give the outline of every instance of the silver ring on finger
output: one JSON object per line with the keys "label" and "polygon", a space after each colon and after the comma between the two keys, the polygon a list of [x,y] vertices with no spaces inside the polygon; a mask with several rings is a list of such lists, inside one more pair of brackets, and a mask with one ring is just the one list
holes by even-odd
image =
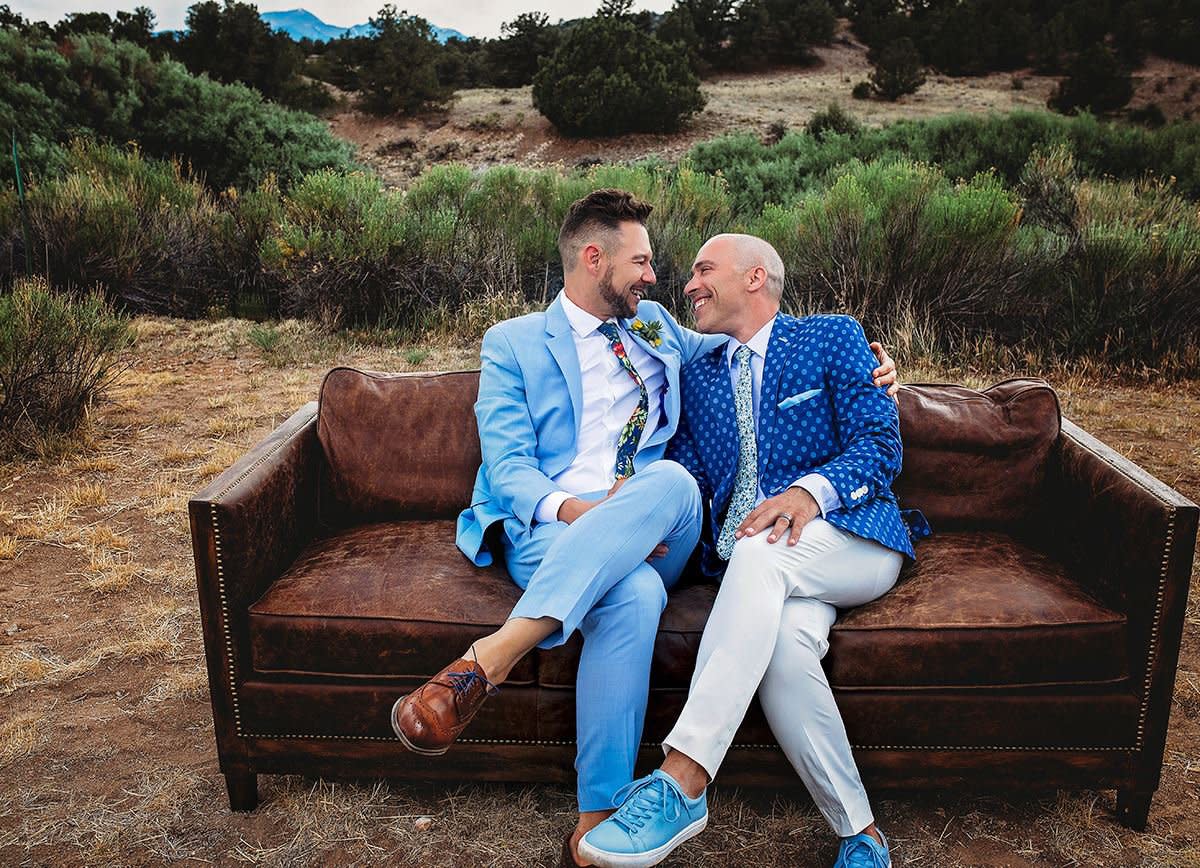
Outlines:
{"label": "silver ring on finger", "polygon": [[778,515],[776,520],[782,519],[786,519],[789,525],[793,524],[794,519],[792,515],[785,512],[783,512]]}

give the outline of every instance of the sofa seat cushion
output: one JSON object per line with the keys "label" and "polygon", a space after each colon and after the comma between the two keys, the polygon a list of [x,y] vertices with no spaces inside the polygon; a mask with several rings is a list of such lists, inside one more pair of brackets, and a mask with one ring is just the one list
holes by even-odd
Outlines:
{"label": "sofa seat cushion", "polygon": [[[1090,597],[1054,560],[1001,532],[969,531],[938,533],[918,544],[918,561],[908,566],[894,590],[877,601],[841,614],[832,631],[825,667],[834,688],[1021,688],[1052,684],[1114,685],[1127,677],[1126,619]],[[702,633],[718,587],[711,584],[684,585],[670,593],[652,656],[651,688],[688,689]],[[543,687],[572,688],[582,642],[576,637],[563,646],[538,653],[538,681]]]}
{"label": "sofa seat cushion", "polygon": [[[354,527],[322,539],[304,548],[293,563],[249,609],[250,645],[254,670],[264,674],[389,678],[417,683],[435,674],[477,639],[503,624],[521,592],[501,570],[475,568],[454,546],[454,520],[375,523]],[[534,660],[529,656],[513,670],[511,684],[534,682]]]}
{"label": "sofa seat cushion", "polygon": [[1115,682],[1127,677],[1128,644],[1126,617],[1102,605],[1067,575],[1063,565],[1002,532],[940,532],[918,545],[918,560],[907,569],[894,589],[884,597],[844,614],[833,629],[826,664],[831,683],[840,688],[860,687],[1027,686]]}

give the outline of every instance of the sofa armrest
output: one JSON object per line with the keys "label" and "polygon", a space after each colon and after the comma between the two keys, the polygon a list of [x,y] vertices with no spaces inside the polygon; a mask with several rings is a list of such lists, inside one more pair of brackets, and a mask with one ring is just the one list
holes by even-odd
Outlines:
{"label": "sofa armrest", "polygon": [[1130,672],[1141,699],[1137,739],[1139,748],[1161,759],[1193,563],[1199,507],[1065,418],[1054,464],[1048,477],[1048,496],[1041,529],[1048,542],[1072,568],[1074,575],[1100,599],[1123,612],[1129,621]]}
{"label": "sofa armrest", "polygon": [[189,501],[189,514],[213,709],[223,761],[232,745],[228,740],[241,733],[237,694],[250,663],[248,655],[247,609],[292,562],[300,548],[315,537],[317,524],[318,486],[322,456],[317,436],[317,401],[305,405]]}

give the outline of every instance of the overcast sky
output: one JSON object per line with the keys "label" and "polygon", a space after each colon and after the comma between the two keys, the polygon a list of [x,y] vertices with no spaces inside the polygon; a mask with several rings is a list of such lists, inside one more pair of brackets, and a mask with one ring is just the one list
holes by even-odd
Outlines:
{"label": "overcast sky", "polygon": [[[553,21],[590,15],[599,7],[601,0],[554,0],[548,3],[536,3],[531,0],[395,0],[396,8],[424,17],[437,26],[454,28],[469,36],[492,37],[499,35],[500,24],[526,11],[544,11]],[[148,5],[156,15],[156,29],[175,29],[183,27],[186,10],[195,0],[21,0],[1,0],[28,19],[56,22],[69,12],[102,11],[112,14],[119,10],[131,10],[139,5]],[[261,12],[305,8],[330,25],[349,26],[365,22],[383,6],[386,0],[263,0],[256,4]],[[672,5],[672,0],[636,0],[634,10],[664,11]]]}

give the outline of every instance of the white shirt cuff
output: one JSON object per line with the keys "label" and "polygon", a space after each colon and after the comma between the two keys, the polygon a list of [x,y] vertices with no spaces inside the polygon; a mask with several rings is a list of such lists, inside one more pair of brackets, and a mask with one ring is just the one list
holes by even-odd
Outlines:
{"label": "white shirt cuff", "polygon": [[574,496],[564,491],[557,491],[546,495],[540,500],[535,508],[534,515],[535,521],[539,523],[549,523],[558,521],[558,512],[562,504]]}
{"label": "white shirt cuff", "polygon": [[794,483],[790,487],[801,487],[810,494],[816,502],[820,510],[823,519],[828,512],[841,508],[842,504],[840,497],[833,485],[827,478],[817,473],[809,473]]}

